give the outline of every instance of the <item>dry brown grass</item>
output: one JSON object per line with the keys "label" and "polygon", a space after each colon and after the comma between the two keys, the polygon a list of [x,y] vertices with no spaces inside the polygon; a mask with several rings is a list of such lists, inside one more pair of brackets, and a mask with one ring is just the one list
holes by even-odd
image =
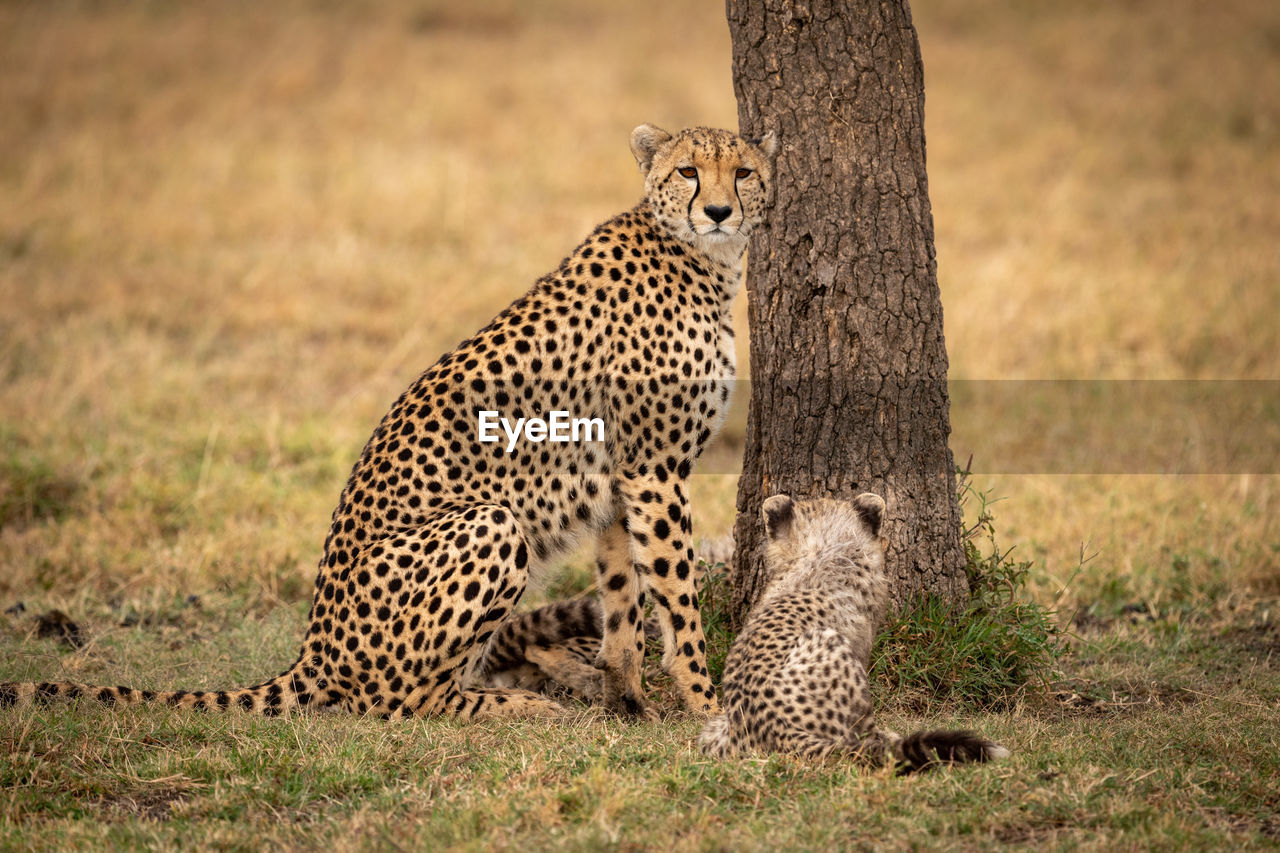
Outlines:
{"label": "dry brown grass", "polygon": [[[292,0],[271,4],[11,2],[0,5],[0,369],[0,512],[0,595],[91,609],[110,597],[162,601],[187,590],[232,589],[269,603],[306,597],[327,515],[359,446],[390,400],[419,370],[523,290],[599,219],[633,202],[640,189],[624,140],[635,122],[735,124],[723,12],[714,4],[487,3],[330,4]],[[1280,378],[1280,10],[1264,1],[1046,5],[990,0],[958,6],[915,4],[927,71],[929,160],[951,369],[954,377]],[[1275,593],[1277,571],[1276,476],[989,476],[977,482],[1011,498],[998,514],[1005,536],[1041,561],[1041,594],[1086,602],[1119,575],[1135,598],[1159,597],[1176,562],[1198,588]],[[731,524],[734,478],[708,475],[695,486],[698,530],[712,536]],[[1101,556],[1075,574],[1081,542]],[[1018,433],[1013,416],[989,429]]]}
{"label": "dry brown grass", "polygon": [[1280,251],[1268,236],[1280,232],[1280,15],[1266,2],[1178,2],[1046,6],[995,2],[957,7],[921,3],[918,13],[927,73],[931,186],[953,375],[986,378],[1280,378]]}

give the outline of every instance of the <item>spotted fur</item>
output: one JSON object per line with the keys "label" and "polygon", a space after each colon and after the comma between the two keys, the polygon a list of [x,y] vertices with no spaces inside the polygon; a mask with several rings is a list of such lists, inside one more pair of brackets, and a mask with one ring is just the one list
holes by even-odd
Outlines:
{"label": "spotted fur", "polygon": [[[495,634],[479,673],[480,683],[493,687],[517,687],[560,698],[569,698],[592,704],[599,703],[603,695],[602,672],[595,666],[603,635],[603,613],[598,599],[591,594],[572,599],[555,602],[508,619]],[[656,639],[662,635],[656,620],[651,618],[644,621],[645,639]]]}
{"label": "spotted fur", "polygon": [[747,752],[787,752],[812,757],[843,756],[873,767],[892,761],[904,772],[923,770],[942,763],[985,761],[1007,756],[1005,748],[968,731],[934,731],[914,733],[906,738],[875,726],[867,676],[871,648],[886,605],[884,541],[879,534],[885,506],[882,498],[866,492],[850,502],[825,499],[796,503],[784,495],[766,499],[762,511],[767,534],[765,590],[749,614],[727,657],[722,692],[726,712],[706,722],[699,746],[710,755],[727,756]]}
{"label": "spotted fur", "polygon": [[[730,306],[740,284],[742,253],[768,202],[774,139],[749,141],[723,130],[692,128],[675,135],[644,124],[632,133],[631,148],[645,176],[645,199],[596,228],[563,262],[481,330],[431,366],[396,400],[365,447],[340,497],[324,546],[305,638],[298,661],[279,676],[250,688],[206,692],[158,692],[64,684],[0,684],[0,701],[76,695],[124,705],[147,700],[208,709],[236,707],[268,714],[315,705],[386,716],[447,714],[462,718],[558,714],[562,706],[530,691],[477,685],[475,671],[492,636],[519,601],[529,579],[583,536],[598,537],[604,632],[598,656],[604,704],[620,712],[645,713],[641,681],[643,594],[647,589],[655,601],[665,644],[664,661],[690,711],[716,712],[695,588],[688,481],[692,465],[719,427],[727,409],[734,364]],[[509,454],[505,441],[479,441],[479,412],[495,411],[510,419],[559,411],[604,421],[604,441],[557,443],[520,440]]]}

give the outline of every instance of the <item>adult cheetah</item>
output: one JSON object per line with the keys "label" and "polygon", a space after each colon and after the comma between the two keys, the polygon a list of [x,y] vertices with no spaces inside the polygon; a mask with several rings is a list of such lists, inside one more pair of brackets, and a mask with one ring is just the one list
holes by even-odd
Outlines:
{"label": "adult cheetah", "polygon": [[926,769],[941,763],[991,760],[1009,755],[1005,748],[968,731],[921,731],[905,738],[875,726],[867,677],[871,648],[886,605],[884,542],[879,533],[886,503],[879,496],[866,492],[850,502],[827,499],[798,502],[782,495],[766,499],[761,510],[767,533],[765,589],[748,616],[727,657],[722,687],[725,713],[706,722],[699,743],[708,754],[723,756],[752,751],[793,753],[810,757],[845,756],[874,767],[893,760],[902,772]]}
{"label": "adult cheetah", "polygon": [[[728,131],[699,127],[673,134],[642,124],[631,134],[631,149],[646,180],[641,203],[601,224],[558,266],[481,330],[431,366],[396,400],[367,443],[341,495],[325,541],[306,635],[298,660],[281,675],[249,688],[201,692],[167,692],[58,683],[0,685],[0,704],[35,698],[83,696],[120,704],[153,701],[204,709],[237,707],[270,715],[297,707],[331,707],[383,716],[448,715],[464,718],[558,714],[562,706],[530,691],[477,685],[474,675],[492,635],[520,599],[530,578],[585,535],[598,537],[598,572],[604,612],[604,636],[598,656],[604,705],[625,714],[648,714],[641,687],[643,593],[655,600],[665,645],[664,660],[689,711],[708,714],[718,709],[707,671],[695,585],[688,484],[691,466],[716,432],[726,412],[735,365],[730,307],[741,281],[741,258],[752,230],[762,221],[770,190],[775,137],[746,140]],[[483,433],[483,422],[553,417],[559,413],[603,424],[596,440],[560,441],[532,421],[513,437]]]}

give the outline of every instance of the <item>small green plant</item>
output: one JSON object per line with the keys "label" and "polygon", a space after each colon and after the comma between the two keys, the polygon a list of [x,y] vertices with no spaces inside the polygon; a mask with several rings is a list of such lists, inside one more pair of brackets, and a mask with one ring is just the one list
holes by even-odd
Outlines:
{"label": "small green plant", "polygon": [[709,563],[700,560],[699,566],[703,579],[699,593],[705,638],[708,670],[713,683],[718,685],[722,678],[725,661],[735,636],[731,626],[731,591],[729,585],[727,568],[723,562]]}
{"label": "small green plant", "polygon": [[961,506],[974,499],[978,502],[977,518],[963,533],[969,589],[968,601],[950,601],[931,594],[919,595],[886,622],[872,652],[871,679],[899,699],[917,707],[940,701],[954,701],[980,708],[1004,708],[1032,681],[1044,682],[1065,650],[1065,638],[1058,626],[1055,611],[1028,599],[1023,593],[1031,561],[1011,559],[1012,549],[1002,550],[997,541],[989,494],[974,489],[966,471],[959,471],[958,493]]}

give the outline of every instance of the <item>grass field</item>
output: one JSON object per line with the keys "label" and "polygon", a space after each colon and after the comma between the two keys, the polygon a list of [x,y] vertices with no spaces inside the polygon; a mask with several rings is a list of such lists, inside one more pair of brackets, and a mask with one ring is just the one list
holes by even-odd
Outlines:
{"label": "grass field", "polygon": [[[625,141],[635,123],[736,125],[726,28],[720,4],[545,2],[193,2],[0,2],[0,607],[25,606],[0,618],[0,680],[47,678],[197,688],[255,682],[293,660],[327,519],[351,464],[388,403],[425,367],[552,268],[593,224],[637,200],[641,185]],[[692,750],[697,723],[679,717],[635,726],[584,714],[568,724],[459,725],[439,720],[396,725],[324,715],[269,720],[64,707],[0,711],[0,849],[66,849],[101,846],[725,849],[866,847],[972,849],[1001,844],[1079,849],[1274,848],[1280,840],[1280,484],[1263,446],[1257,466],[1182,474],[1010,475],[1000,459],[974,459],[977,487],[1005,497],[995,508],[1001,540],[1035,563],[1027,591],[1077,635],[1060,673],[1000,711],[881,697],[889,726],[970,725],[1009,744],[1015,756],[1000,766],[905,779],[783,759],[713,763]],[[1260,0],[1045,4],[924,0],[913,5],[926,66],[928,159],[951,376],[962,379],[1280,380],[1280,6]],[[696,532],[716,538],[732,524],[734,476],[695,476]],[[35,613],[68,612],[87,638],[79,649],[36,635]],[[1011,410],[981,426],[1005,448],[1024,441],[1023,414]],[[585,575],[578,557],[551,588],[570,589]],[[717,459],[740,453],[741,428],[729,428]]]}

